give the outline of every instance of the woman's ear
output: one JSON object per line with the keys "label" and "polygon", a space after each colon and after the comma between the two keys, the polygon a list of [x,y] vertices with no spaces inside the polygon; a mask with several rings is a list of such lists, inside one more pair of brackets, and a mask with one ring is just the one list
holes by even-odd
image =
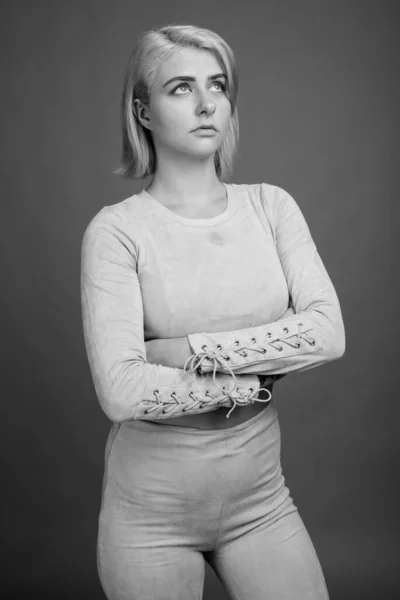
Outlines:
{"label": "woman's ear", "polygon": [[133,102],[132,108],[134,115],[137,121],[144,127],[151,130],[151,121],[148,115],[148,109],[146,105],[144,105],[142,101],[136,98],[135,98]]}

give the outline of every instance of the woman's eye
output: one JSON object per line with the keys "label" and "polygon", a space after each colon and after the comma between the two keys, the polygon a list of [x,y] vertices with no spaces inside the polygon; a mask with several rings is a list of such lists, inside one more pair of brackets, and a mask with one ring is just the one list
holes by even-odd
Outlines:
{"label": "woman's eye", "polygon": [[217,81],[213,82],[213,86],[214,85],[216,84],[220,86],[221,91],[225,91],[226,87],[225,86],[222,82],[218,81]]}
{"label": "woman's eye", "polygon": [[176,88],[175,88],[174,92],[178,90],[179,89],[186,87],[187,88],[189,87],[187,83],[184,83],[180,85]]}
{"label": "woman's eye", "polygon": [[[223,92],[226,90],[226,86],[222,82],[218,81],[214,81],[212,85],[216,85],[220,86],[220,91],[224,91]],[[179,90],[183,88],[189,88],[189,86],[187,83],[183,83],[178,86],[178,87],[174,89],[172,93],[175,94],[177,90]]]}

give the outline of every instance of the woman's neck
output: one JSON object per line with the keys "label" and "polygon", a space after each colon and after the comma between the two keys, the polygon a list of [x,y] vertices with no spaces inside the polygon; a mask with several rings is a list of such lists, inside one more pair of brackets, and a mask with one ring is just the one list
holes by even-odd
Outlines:
{"label": "woman's neck", "polygon": [[223,183],[218,178],[215,169],[214,162],[206,164],[186,165],[178,164],[158,165],[157,170],[147,190],[152,195],[164,203],[185,206],[189,204],[195,204],[198,206],[207,206],[212,204],[226,194]]}

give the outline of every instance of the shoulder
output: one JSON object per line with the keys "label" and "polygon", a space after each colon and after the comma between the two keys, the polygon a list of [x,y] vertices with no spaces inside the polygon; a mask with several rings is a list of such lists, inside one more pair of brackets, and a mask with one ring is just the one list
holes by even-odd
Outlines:
{"label": "shoulder", "polygon": [[91,217],[85,228],[84,235],[94,233],[107,232],[111,233],[117,230],[127,230],[134,234],[141,229],[141,207],[143,202],[139,194],[135,194],[115,204],[104,206],[96,213]]}
{"label": "shoulder", "polygon": [[139,203],[138,195],[134,195],[114,204],[103,206],[100,210],[91,217],[84,230],[82,238],[82,247],[85,248],[91,245],[101,246],[111,245],[115,248],[126,249],[133,253],[136,253],[137,242],[140,236],[141,225],[139,217],[135,210],[135,206]]}
{"label": "shoulder", "polygon": [[294,201],[294,199],[288,191],[280,186],[264,182],[256,183],[230,184],[239,192],[249,196],[267,205],[278,205],[287,202]]}
{"label": "shoulder", "polygon": [[275,225],[281,214],[299,210],[298,204],[291,194],[285,189],[277,185],[265,182],[260,183],[242,184],[233,184],[238,193],[243,194],[256,210],[261,210],[266,213],[271,223]]}

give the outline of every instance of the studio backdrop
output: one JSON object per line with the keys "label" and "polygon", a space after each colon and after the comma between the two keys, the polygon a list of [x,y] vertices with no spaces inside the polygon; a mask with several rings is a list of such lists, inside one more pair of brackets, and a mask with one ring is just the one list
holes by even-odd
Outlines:
{"label": "studio backdrop", "polygon": [[[273,388],[282,428],[282,461],[286,482],[314,542],[324,570],[332,600],[400,598],[397,495],[399,418],[399,239],[399,20],[396,2],[352,0],[236,2],[226,1],[176,2],[18,0],[1,5],[2,80],[1,232],[3,265],[2,386],[2,565],[1,586],[3,598],[104,599],[96,571],[96,539],[106,438],[111,424],[98,405],[85,352],[80,305],[80,255],[83,232],[92,217],[104,206],[116,203],[148,186],[149,180],[126,182],[111,174],[120,158],[120,102],[124,70],[135,39],[147,29],[166,24],[193,24],[215,30],[230,44],[236,55],[239,71],[240,144],[231,183],[269,183],[286,189],[300,205],[340,300],[346,331],[347,351],[342,359],[302,373],[291,373]],[[228,598],[215,575],[207,564],[204,600]]]}

